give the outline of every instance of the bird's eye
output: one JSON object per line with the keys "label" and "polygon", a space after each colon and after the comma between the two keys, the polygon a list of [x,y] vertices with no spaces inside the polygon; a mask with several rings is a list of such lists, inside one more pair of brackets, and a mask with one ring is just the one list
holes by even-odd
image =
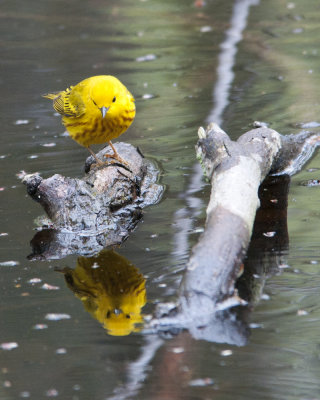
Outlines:
{"label": "bird's eye", "polygon": [[95,106],[97,106],[96,102],[92,99],[92,103],[93,102]]}
{"label": "bird's eye", "polygon": [[114,97],[112,101],[113,102],[115,102],[116,101],[116,97]]}

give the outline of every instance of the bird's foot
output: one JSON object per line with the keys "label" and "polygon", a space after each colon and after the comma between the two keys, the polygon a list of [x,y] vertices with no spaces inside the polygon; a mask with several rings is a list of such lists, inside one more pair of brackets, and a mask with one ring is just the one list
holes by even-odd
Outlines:
{"label": "bird's foot", "polygon": [[129,167],[129,166],[128,162],[124,160],[124,159],[120,157],[118,153],[110,154],[106,153],[108,154],[104,154],[104,157],[108,159],[112,159],[109,161],[110,160],[106,161],[112,164],[117,163],[118,163],[123,165],[127,167]]}
{"label": "bird's foot", "polygon": [[96,154],[92,151],[90,147],[88,147],[88,149],[90,153],[93,157],[95,161],[91,164],[90,169],[93,168],[98,167],[98,168],[107,166],[112,165],[119,166],[127,170],[127,171],[132,173],[132,172],[127,161],[126,161],[119,156],[111,142],[109,142],[110,145],[113,151],[113,154],[104,154],[104,157],[108,159],[109,160],[103,161],[98,158]]}
{"label": "bird's foot", "polygon": [[123,159],[117,153],[115,154],[104,154],[104,157],[108,159],[104,163],[104,165],[115,165],[123,167],[123,168],[132,173],[132,171],[129,166],[129,163]]}

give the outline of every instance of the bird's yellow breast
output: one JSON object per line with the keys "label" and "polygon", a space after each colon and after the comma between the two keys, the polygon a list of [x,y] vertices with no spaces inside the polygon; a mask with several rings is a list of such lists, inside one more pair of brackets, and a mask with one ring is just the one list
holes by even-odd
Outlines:
{"label": "bird's yellow breast", "polygon": [[[50,94],[45,96],[54,100],[54,108],[63,115],[62,121],[71,137],[81,145],[87,147],[93,144],[101,144],[116,138],[126,131],[132,123],[135,116],[135,104],[133,96],[121,82],[116,77],[103,75],[89,78],[82,81],[76,85],[56,94]],[[107,110],[104,117],[101,109]]]}
{"label": "bird's yellow breast", "polygon": [[132,123],[135,116],[135,105],[133,101],[120,107],[113,113],[103,118],[100,111],[90,110],[82,115],[81,117],[76,118],[64,116],[63,119],[63,123],[71,137],[81,145],[87,147],[93,144],[101,144],[114,139],[118,137],[127,130]]}

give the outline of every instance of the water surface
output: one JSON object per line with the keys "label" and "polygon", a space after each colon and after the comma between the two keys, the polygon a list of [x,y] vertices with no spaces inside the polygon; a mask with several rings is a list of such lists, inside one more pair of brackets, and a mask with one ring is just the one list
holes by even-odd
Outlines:
{"label": "water surface", "polygon": [[[77,268],[77,255],[50,261],[28,261],[27,256],[31,251],[29,243],[35,233],[34,219],[43,213],[38,204],[31,200],[16,175],[20,171],[39,172],[45,177],[58,173],[74,177],[81,176],[86,151],[63,134],[64,130],[50,103],[41,97],[43,93],[59,90],[94,74],[112,74],[121,79],[136,97],[137,117],[131,128],[121,139],[140,147],[144,154],[158,163],[166,190],[160,203],[147,209],[142,222],[117,252],[144,275],[147,300],[142,313],[151,313],[158,302],[174,299],[190,250],[203,226],[209,186],[200,179],[194,152],[198,127],[205,124],[212,113],[234,140],[248,129],[254,120],[266,121],[282,134],[299,133],[301,124],[317,120],[319,113],[319,25],[320,9],[317,1],[208,1],[201,6],[202,2],[160,1],[69,1],[3,1],[0,14],[3,53],[0,64],[1,72],[0,200],[0,263],[12,262],[0,266],[1,308],[0,344],[16,343],[17,347],[10,350],[0,350],[0,397],[5,400],[25,398],[37,399],[49,397],[90,400],[135,398],[140,399],[320,399],[319,332],[320,325],[319,294],[319,188],[302,186],[301,181],[319,178],[319,159],[317,155],[291,180],[288,198],[288,242],[279,253],[283,268],[277,268],[272,247],[255,248],[250,257],[253,265],[268,257],[275,268],[253,278],[257,280],[254,306],[246,313],[251,332],[248,343],[242,347],[193,339],[186,331],[170,341],[137,332],[127,336],[110,336],[65,282],[64,276],[54,269]],[[233,58],[226,66],[232,77],[223,83],[224,97],[214,96],[216,86],[225,76],[220,73],[223,56],[233,27],[239,36],[232,43]],[[47,319],[51,313],[58,314],[58,320]],[[219,99],[225,100],[218,113]]]}

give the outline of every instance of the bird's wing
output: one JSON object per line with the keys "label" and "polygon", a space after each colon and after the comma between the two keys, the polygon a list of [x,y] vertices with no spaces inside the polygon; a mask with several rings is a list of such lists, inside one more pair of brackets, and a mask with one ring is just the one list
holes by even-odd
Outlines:
{"label": "bird's wing", "polygon": [[75,118],[79,117],[84,114],[85,110],[85,105],[82,99],[81,94],[77,91],[73,90],[72,86],[64,91],[59,92],[55,93],[50,93],[43,96],[44,97],[53,100],[53,106],[56,111],[62,115],[69,117],[73,117]]}

